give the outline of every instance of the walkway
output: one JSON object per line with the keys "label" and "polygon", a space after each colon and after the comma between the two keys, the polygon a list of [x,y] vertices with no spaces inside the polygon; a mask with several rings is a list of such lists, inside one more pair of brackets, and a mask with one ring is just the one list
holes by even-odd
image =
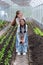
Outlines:
{"label": "walkway", "polygon": [[26,56],[22,55],[18,56],[17,54],[15,61],[15,63],[13,60],[12,65],[28,65],[28,57],[27,56],[29,55],[24,55]]}

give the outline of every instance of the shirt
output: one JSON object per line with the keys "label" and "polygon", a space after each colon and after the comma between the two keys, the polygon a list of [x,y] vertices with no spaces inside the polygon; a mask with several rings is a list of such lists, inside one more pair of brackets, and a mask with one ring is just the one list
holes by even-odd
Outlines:
{"label": "shirt", "polygon": [[[16,21],[17,25],[21,25],[19,23],[20,19],[18,18],[16,18]],[[26,20],[25,17],[22,17],[22,19]]]}
{"label": "shirt", "polygon": [[[20,24],[17,29],[17,38],[20,43]],[[24,42],[26,38],[26,36],[28,29],[27,24],[26,27],[26,33],[24,33]]]}

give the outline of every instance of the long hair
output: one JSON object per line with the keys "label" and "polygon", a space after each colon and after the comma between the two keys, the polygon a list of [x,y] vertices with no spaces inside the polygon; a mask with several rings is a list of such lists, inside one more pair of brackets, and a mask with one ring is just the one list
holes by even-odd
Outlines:
{"label": "long hair", "polygon": [[[23,20],[25,22],[24,25],[24,33],[26,33],[26,21],[24,19],[21,19],[20,21],[21,23],[21,20]],[[22,34],[22,30],[21,27],[22,27],[20,23],[20,34],[21,32]]]}
{"label": "long hair", "polygon": [[20,11],[19,9],[17,12],[16,10],[16,15],[12,23],[11,24],[13,27],[16,23],[16,17],[17,19]]}

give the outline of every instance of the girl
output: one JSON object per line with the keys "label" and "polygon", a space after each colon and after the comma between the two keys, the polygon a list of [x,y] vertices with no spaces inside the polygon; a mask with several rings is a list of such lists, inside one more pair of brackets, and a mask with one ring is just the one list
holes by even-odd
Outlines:
{"label": "girl", "polygon": [[16,35],[17,39],[16,37],[16,51],[19,56],[22,52],[24,56],[25,54],[26,56],[28,44],[28,36],[27,31],[27,27],[26,23],[24,19],[22,19],[18,22],[20,22],[20,27],[19,25],[17,31]]}
{"label": "girl", "polygon": [[20,19],[23,19],[21,18],[25,19],[25,17],[24,17],[22,12],[19,10],[17,12],[16,10],[16,15],[12,23],[10,24],[13,26],[17,23],[18,26],[19,24]]}

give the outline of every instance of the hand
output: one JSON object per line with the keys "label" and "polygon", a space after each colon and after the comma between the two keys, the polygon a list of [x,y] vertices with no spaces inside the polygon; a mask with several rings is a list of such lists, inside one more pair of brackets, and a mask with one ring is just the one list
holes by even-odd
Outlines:
{"label": "hand", "polygon": [[22,40],[19,41],[22,42]]}
{"label": "hand", "polygon": [[23,43],[24,43],[24,39],[23,39],[21,40],[19,41]]}
{"label": "hand", "polygon": [[23,38],[22,43],[24,43],[24,39]]}

